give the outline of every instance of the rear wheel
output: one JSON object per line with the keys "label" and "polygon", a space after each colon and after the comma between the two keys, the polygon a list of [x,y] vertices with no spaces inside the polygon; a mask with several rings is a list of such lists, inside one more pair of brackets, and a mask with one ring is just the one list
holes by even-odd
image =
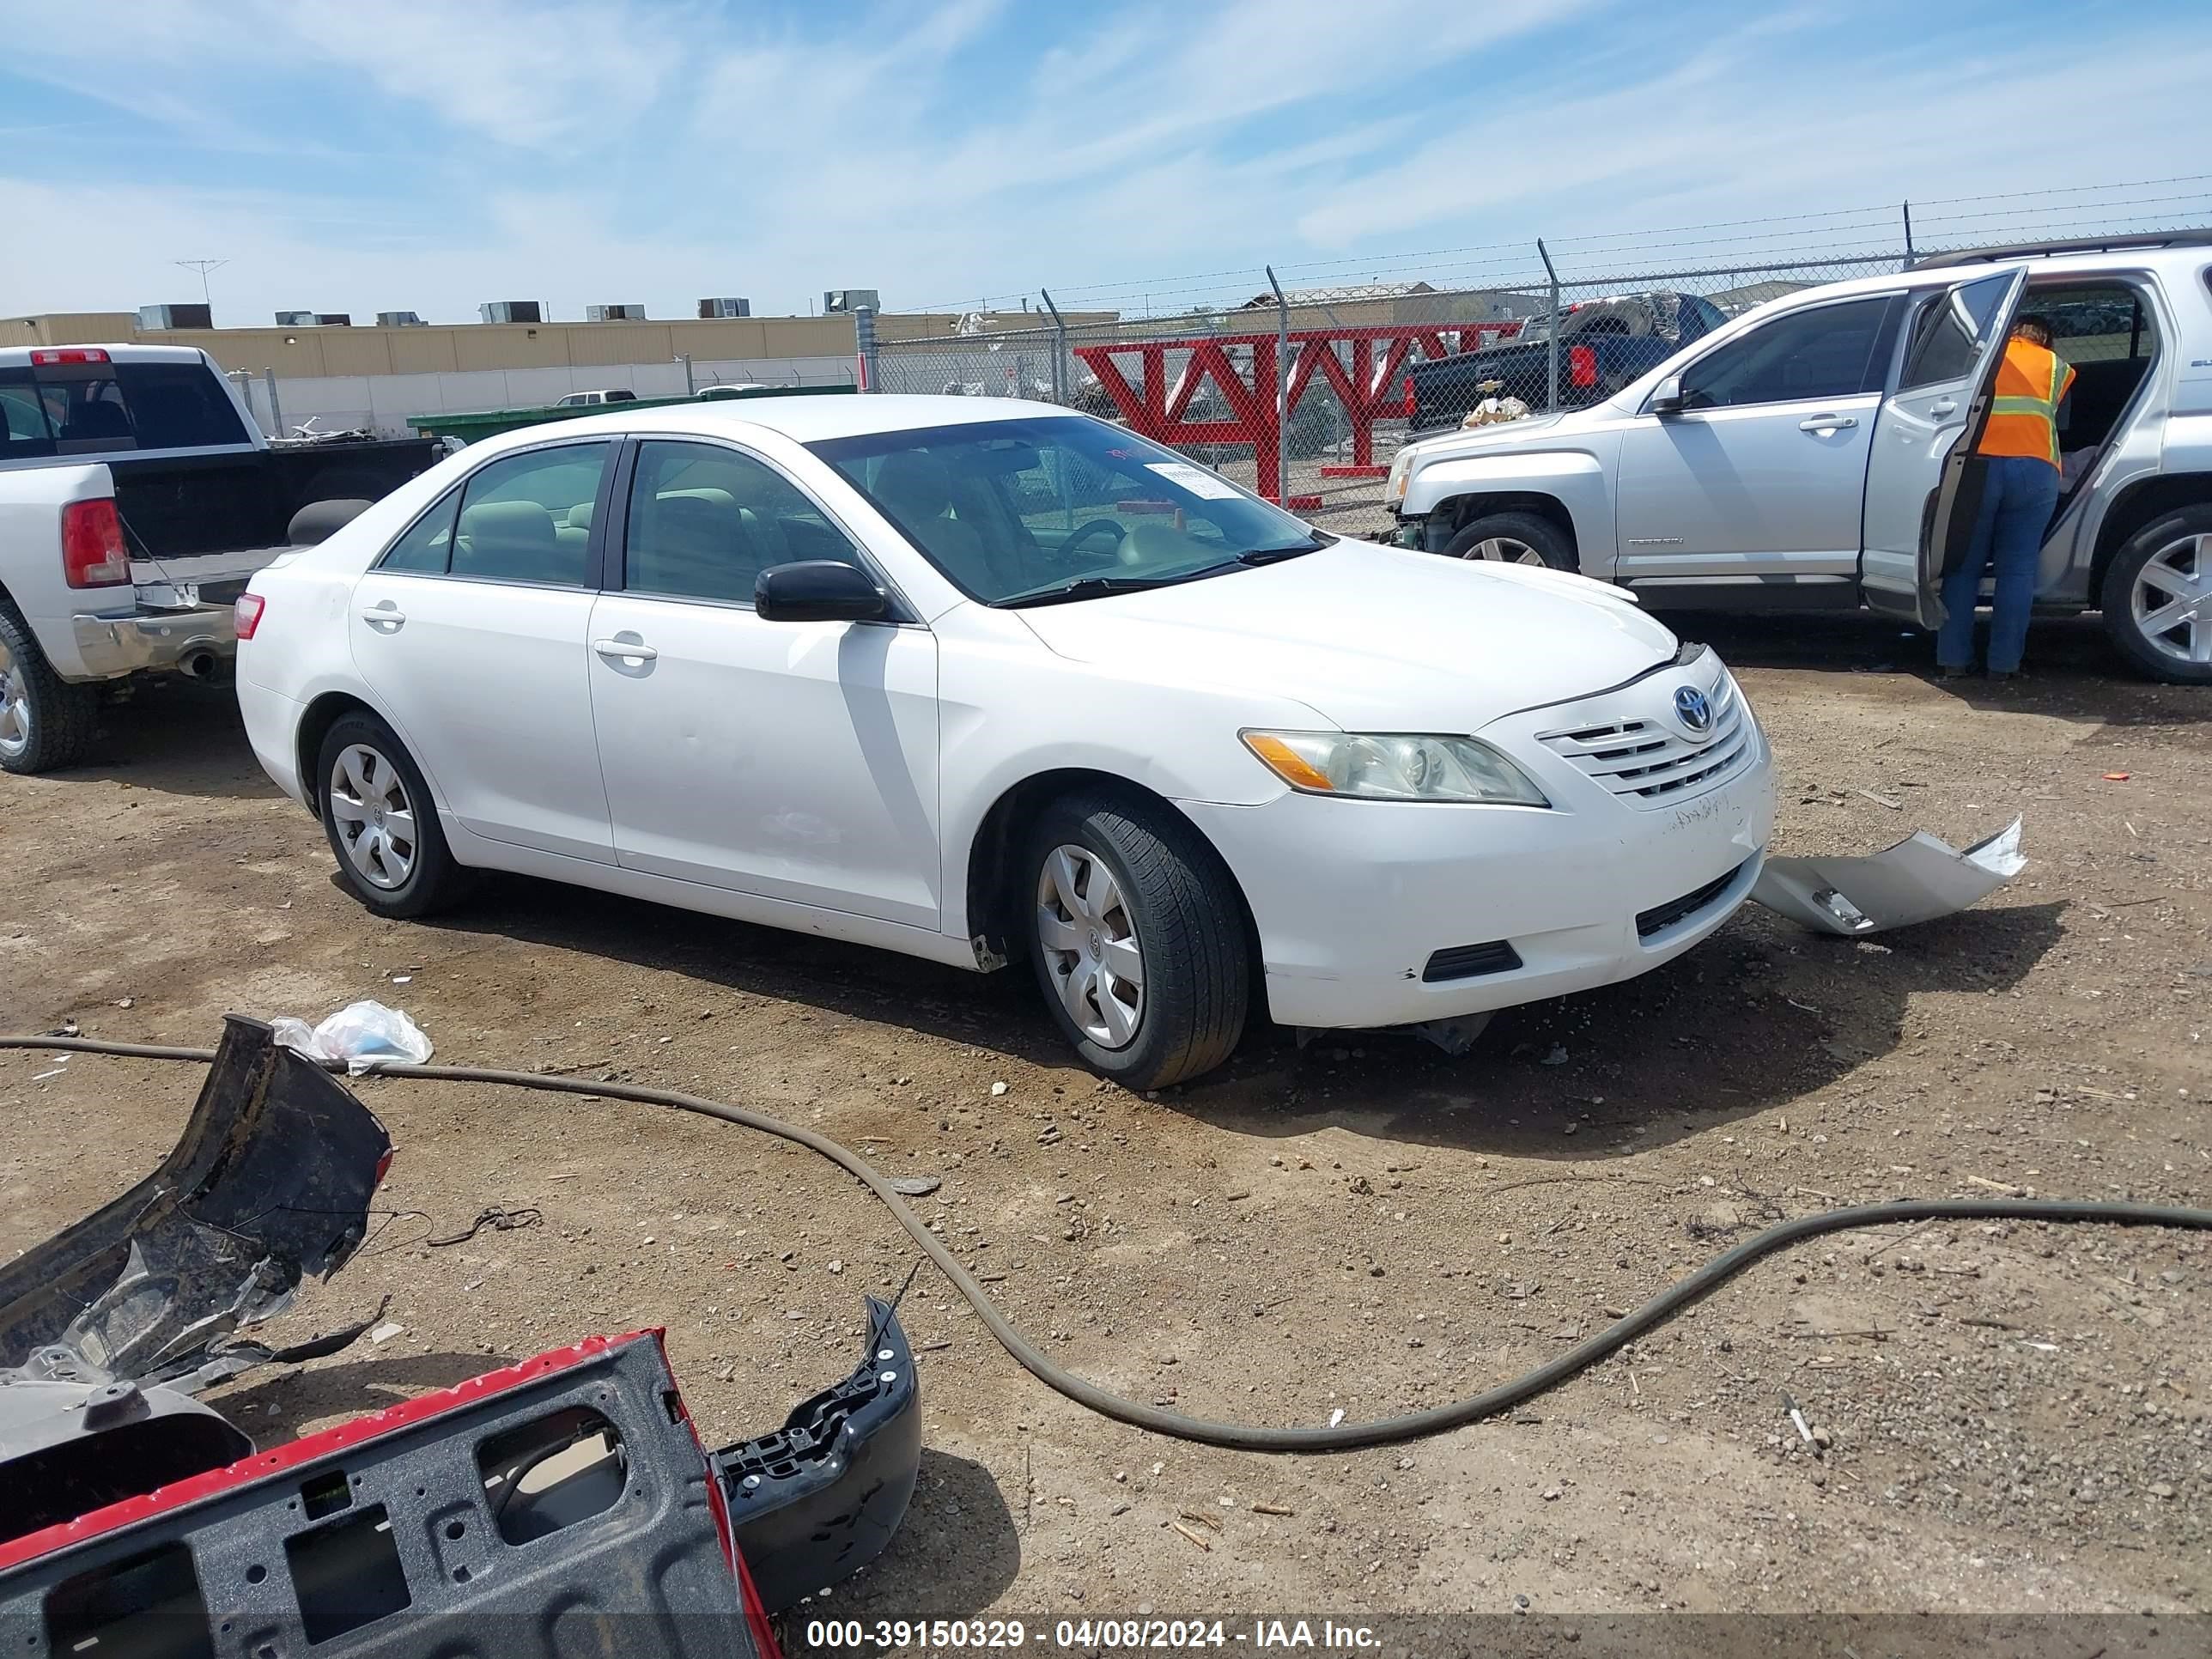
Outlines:
{"label": "rear wheel", "polygon": [[1443,550],[1445,556],[1541,566],[1568,571],[1577,569],[1577,560],[1571,538],[1550,520],[1535,514],[1510,511],[1481,515],[1462,527]]}
{"label": "rear wheel", "polygon": [[2185,508],[2145,526],[2122,546],[2106,572],[2101,590],[2105,628],[2114,646],[2145,674],[2170,683],[2212,685],[2212,504]]}
{"label": "rear wheel", "polygon": [[370,714],[351,714],[337,719],[324,738],[318,761],[321,817],[345,887],[362,903],[378,915],[392,918],[416,918],[450,907],[465,890],[469,873],[454,860],[445,840],[426,780],[387,725]]}
{"label": "rear wheel", "polygon": [[1201,836],[1166,808],[1103,795],[1066,799],[1048,807],[1031,832],[1023,867],[1036,972],[1054,1018],[1087,1064],[1133,1090],[1164,1086],[1202,1074],[1226,1060],[1243,1031],[1249,1000],[1249,970],[1242,913],[1230,875]]}
{"label": "rear wheel", "polygon": [[13,609],[0,605],[0,769],[21,775],[33,775],[74,764],[89,750],[95,731],[97,697],[93,687],[64,683],[55,674],[26,623]]}

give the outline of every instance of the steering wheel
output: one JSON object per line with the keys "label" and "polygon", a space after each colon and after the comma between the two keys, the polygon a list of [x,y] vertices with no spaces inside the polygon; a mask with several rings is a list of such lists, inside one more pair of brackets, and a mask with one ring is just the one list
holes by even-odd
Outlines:
{"label": "steering wheel", "polygon": [[1111,537],[1115,545],[1114,550],[1119,553],[1119,545],[1127,536],[1127,529],[1117,521],[1098,517],[1077,527],[1060,544],[1057,552],[1063,558],[1070,556],[1081,543],[1101,535]]}

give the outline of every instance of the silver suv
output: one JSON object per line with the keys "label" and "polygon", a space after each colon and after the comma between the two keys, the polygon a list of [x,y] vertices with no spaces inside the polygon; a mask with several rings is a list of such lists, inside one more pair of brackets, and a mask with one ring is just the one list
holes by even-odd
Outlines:
{"label": "silver suv", "polygon": [[2212,684],[2212,232],[1947,254],[1896,274],[1809,289],[1759,307],[1685,348],[1605,402],[1571,414],[1513,422],[1408,444],[1397,456],[1386,489],[1400,543],[1449,555],[1541,563],[1623,584],[1651,606],[1747,610],[1867,606],[1933,629],[1942,620],[1939,586],[1947,561],[1962,556],[1980,486],[1972,458],[2010,322],[2025,309],[2045,315],[2076,378],[2060,423],[2065,484],[2042,551],[2038,608],[2101,611],[2116,647],[2147,674],[2172,682]]}

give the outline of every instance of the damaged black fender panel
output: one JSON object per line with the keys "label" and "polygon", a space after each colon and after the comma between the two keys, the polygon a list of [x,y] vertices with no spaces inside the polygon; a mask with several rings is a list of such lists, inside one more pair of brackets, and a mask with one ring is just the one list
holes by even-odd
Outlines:
{"label": "damaged black fender panel", "polygon": [[157,1382],[190,1376],[236,1331],[283,1311],[303,1276],[327,1277],[349,1258],[365,1237],[368,1207],[392,1149],[384,1126],[341,1085],[295,1051],[276,1043],[265,1023],[232,1015],[180,1141],[153,1174],[108,1205],[0,1268],[0,1373],[34,1364],[52,1373],[64,1350],[82,1378]]}

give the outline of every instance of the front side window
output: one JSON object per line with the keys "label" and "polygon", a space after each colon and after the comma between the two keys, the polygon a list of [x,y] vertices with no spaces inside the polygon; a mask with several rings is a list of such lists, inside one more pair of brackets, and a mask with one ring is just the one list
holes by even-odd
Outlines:
{"label": "front side window", "polygon": [[653,441],[640,445],[630,493],[625,542],[623,588],[638,593],[750,605],[761,571],[794,561],[829,559],[860,566],[860,556],[848,538],[781,472],[750,455],[714,444]]}
{"label": "front side window", "polygon": [[957,586],[988,605],[1038,603],[1211,576],[1313,550],[1331,538],[1172,452],[1101,421],[1071,416],[962,424],[830,440],[809,447],[865,496]]}
{"label": "front side window", "polygon": [[603,441],[560,446],[502,457],[475,471],[464,483],[448,569],[456,577],[582,586],[591,575],[590,526],[603,473],[614,446]]}
{"label": "front side window", "polygon": [[1834,398],[1880,391],[1887,372],[1885,342],[1894,337],[1884,327],[1892,303],[1891,296],[1878,295],[1791,313],[1769,321],[1711,352],[1685,370],[1681,377],[1686,408],[1706,408]]}

